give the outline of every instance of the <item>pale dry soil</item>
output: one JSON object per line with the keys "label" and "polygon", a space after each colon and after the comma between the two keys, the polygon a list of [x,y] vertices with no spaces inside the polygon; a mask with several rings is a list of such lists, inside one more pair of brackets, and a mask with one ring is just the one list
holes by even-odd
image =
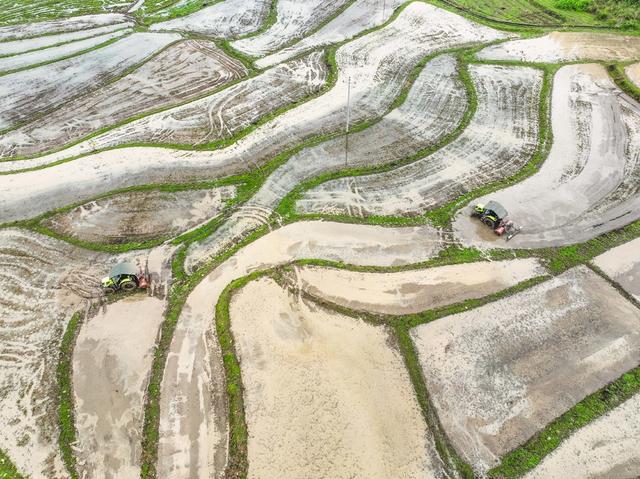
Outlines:
{"label": "pale dry soil", "polygon": [[[126,76],[64,105],[53,113],[0,136],[0,157],[32,156],[62,147],[99,130],[140,114],[160,108],[165,108],[199,96],[245,76],[248,70],[237,60],[233,59],[217,48],[212,42],[205,40],[184,40],[171,46]],[[123,143],[128,139],[132,141],[146,141],[144,136],[120,139],[119,129],[88,142],[93,150]],[[33,167],[45,163],[35,160],[0,163],[0,171],[11,171]],[[168,136],[169,125],[164,124],[162,134]]]}
{"label": "pale dry soil", "polygon": [[[63,196],[69,194],[65,183],[70,181],[91,191],[107,191],[117,186],[131,186],[135,184],[166,181],[178,171],[185,177],[206,173],[207,177],[228,175],[261,165],[283,151],[319,134],[332,133],[344,128],[348,83],[351,77],[351,120],[356,122],[375,118],[386,113],[393,101],[401,92],[408,74],[424,56],[457,46],[506,38],[505,34],[469,21],[462,17],[423,3],[411,3],[390,25],[342,46],[335,55],[340,73],[335,86],[326,93],[278,116],[227,148],[211,152],[174,150],[161,148],[131,148],[101,153],[52,167],[45,173],[32,172],[0,178],[0,200],[3,209],[0,221],[24,217],[14,209],[21,209],[24,202],[20,197],[24,194],[33,203],[50,202],[61,206],[69,200]],[[42,159],[47,162],[69,158],[87,145],[82,142],[77,148],[71,148]],[[7,182],[12,184],[13,194],[1,196]],[[83,192],[79,192],[74,201],[81,201]]]}
{"label": "pale dry soil", "polygon": [[140,448],[142,431],[144,398],[158,329],[162,322],[165,304],[163,300],[141,293],[112,304],[102,306],[97,314],[83,324],[75,346],[73,358],[73,373],[74,399],[77,435],[76,453],[79,475],[84,478],[129,479],[140,478]]}
{"label": "pale dry soil", "polygon": [[631,65],[630,65],[625,68],[625,72],[626,74],[633,83],[639,88],[640,88],[640,63],[636,63]]}
{"label": "pale dry soil", "polygon": [[374,326],[320,307],[286,291],[271,279],[261,279],[250,283],[234,294],[230,307],[231,324],[241,368],[248,435],[249,476],[255,478],[294,477],[317,478],[435,478],[441,475],[433,441],[429,436],[410,380],[391,330],[386,326]]}
{"label": "pale dry soil", "polygon": [[125,260],[132,261],[142,267],[149,261],[150,270],[154,273],[151,291],[157,294],[166,294],[166,282],[163,278],[159,264],[165,262],[171,253],[162,249],[116,256],[84,250],[45,236],[18,229],[2,229],[0,233],[0,366],[0,443],[20,472],[33,477],[62,478],[67,477],[60,455],[58,440],[56,369],[58,363],[60,342],[68,321],[76,311],[82,311],[101,296],[99,281],[115,263]]}
{"label": "pale dry soil", "polygon": [[428,389],[442,425],[456,449],[480,474],[497,464],[501,456],[516,448],[586,396],[596,391],[638,365],[640,358],[640,311],[623,297],[606,281],[584,266],[579,266],[530,289],[470,311],[456,314],[416,328],[411,333],[417,349]]}
{"label": "pale dry soil", "polygon": [[604,61],[627,61],[640,59],[640,37],[617,35],[606,33],[582,32],[552,32],[541,37],[509,41],[501,44],[488,47],[478,53],[478,58],[485,60],[510,60],[530,62],[551,63],[587,60]]}
{"label": "pale dry soil", "polygon": [[296,268],[291,280],[295,286],[321,299],[355,310],[384,314],[399,315],[422,312],[474,298],[480,298],[503,290],[528,279],[546,274],[544,269],[537,259],[517,259],[505,261],[459,264],[425,269],[388,273],[362,272],[312,266]]}
{"label": "pale dry soil", "polygon": [[84,204],[64,213],[60,213],[46,220],[42,224],[57,233],[90,242],[113,244],[132,242],[140,242],[158,238],[169,238],[174,237],[216,217],[228,201],[235,196],[235,186],[225,186],[213,189],[167,192],[156,190],[124,193]]}
{"label": "pale dry soil", "polygon": [[456,60],[451,55],[443,55],[431,60],[416,79],[402,105],[382,117],[379,122],[361,131],[348,136],[348,157],[345,156],[346,138],[342,136],[302,150],[294,155],[268,178],[257,193],[225,222],[219,229],[203,241],[190,247],[190,255],[204,258],[216,255],[254,230],[268,222],[274,208],[295,186],[306,180],[325,172],[340,170],[347,165],[351,167],[375,166],[401,160],[435,144],[455,129],[461,120],[468,103],[464,87],[459,79]]}
{"label": "pale dry soil", "polygon": [[396,228],[323,222],[302,222],[289,225],[267,234],[239,251],[204,278],[188,297],[178,321],[169,352],[162,384],[158,477],[219,477],[223,476],[227,455],[227,431],[224,377],[221,355],[216,337],[213,317],[219,296],[229,283],[253,271],[262,270],[303,258],[317,258],[361,265],[386,266],[408,264],[424,261],[436,255],[443,246],[439,233],[432,227]]}
{"label": "pale dry soil", "polygon": [[578,430],[543,460],[541,464],[526,475],[524,479],[561,479],[582,477],[592,479],[637,479],[640,475],[640,393],[636,395],[624,403],[586,426]]}
{"label": "pale dry soil", "polygon": [[295,40],[303,37],[348,2],[350,0],[306,0],[302,3],[298,0],[278,0],[276,7],[276,21],[267,30],[256,35],[234,41],[230,45],[237,50],[253,57],[260,57],[277,50]]}
{"label": "pale dry soil", "polygon": [[156,34],[143,32],[130,35],[107,46],[75,57],[0,77],[0,95],[3,99],[3,108],[0,112],[0,130],[4,130],[43,114],[82,94],[96,89],[102,84],[112,81],[129,69],[142,62],[171,43],[180,39],[176,33]]}
{"label": "pale dry soil", "polygon": [[601,269],[605,274],[622,286],[622,288],[640,302],[640,239],[636,239],[606,252],[597,257],[593,261],[594,265]]}
{"label": "pale dry soil", "polygon": [[494,247],[536,248],[581,243],[640,219],[640,106],[615,86],[603,66],[595,64],[564,66],[554,77],[552,100],[552,125],[554,141],[549,155],[539,169],[530,177],[519,183],[477,199],[472,203],[485,203],[491,199],[499,201],[508,211],[512,220],[522,227],[522,232],[508,243],[498,238],[476,219],[470,217],[471,204],[459,211],[454,220],[454,232],[467,246]]}
{"label": "pale dry soil", "polygon": [[254,32],[262,25],[270,9],[271,0],[224,0],[204,8],[187,16],[155,24],[150,27],[151,31],[172,30],[190,32],[218,38],[232,38]]}
{"label": "pale dry soil", "polygon": [[98,14],[73,17],[65,19],[52,20],[27,24],[10,25],[0,27],[0,42],[8,41],[46,35],[50,35],[59,33],[85,30],[106,25],[123,24],[131,19],[123,14],[112,13],[110,14]]}
{"label": "pale dry soil", "polygon": [[405,0],[356,0],[349,7],[320,29],[287,47],[255,61],[255,65],[262,69],[298,55],[308,50],[322,46],[337,43],[352,38],[365,31],[383,24],[389,19],[397,7],[405,3]]}
{"label": "pale dry soil", "polygon": [[390,171],[371,175],[341,178],[327,182],[305,192],[295,206],[301,213],[317,213],[362,216],[374,215],[393,216],[421,213],[425,210],[440,206],[460,195],[486,184],[515,174],[534,155],[538,138],[538,105],[542,83],[542,72],[531,68],[488,65],[470,65],[469,70],[478,98],[478,108],[470,123],[458,138],[432,154]]}

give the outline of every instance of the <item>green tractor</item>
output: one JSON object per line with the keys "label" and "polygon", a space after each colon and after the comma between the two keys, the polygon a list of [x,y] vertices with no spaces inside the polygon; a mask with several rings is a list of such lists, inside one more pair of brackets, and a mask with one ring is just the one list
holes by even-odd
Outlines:
{"label": "green tractor", "polygon": [[148,280],[146,275],[139,273],[134,265],[130,263],[120,263],[113,267],[108,277],[103,278],[102,283],[102,288],[105,293],[113,293],[120,290],[127,291],[131,291],[140,288],[146,288],[148,285]]}
{"label": "green tractor", "polygon": [[497,236],[501,236],[505,235],[507,242],[521,231],[520,227],[516,226],[513,222],[507,218],[508,212],[501,204],[495,201],[491,200],[486,205],[479,203],[474,206],[472,212],[472,216],[479,218],[481,222],[493,230]]}

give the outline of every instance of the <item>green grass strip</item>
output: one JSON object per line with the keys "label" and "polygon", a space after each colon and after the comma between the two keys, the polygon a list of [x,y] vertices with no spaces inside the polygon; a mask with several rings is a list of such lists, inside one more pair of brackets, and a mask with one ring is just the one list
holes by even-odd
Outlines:
{"label": "green grass strip", "polygon": [[617,86],[635,100],[640,102],[640,87],[630,80],[625,71],[624,65],[618,63],[606,65],[607,71]]}
{"label": "green grass strip", "polygon": [[15,465],[11,461],[8,455],[0,449],[0,479],[26,479],[25,476],[21,475]]}
{"label": "green grass strip", "polygon": [[489,471],[489,477],[505,479],[518,478],[538,465],[547,455],[553,451],[567,438],[574,432],[601,417],[640,391],[640,366],[623,375],[605,387],[585,398],[568,411],[555,420],[532,438],[520,447],[504,456],[499,466]]}
{"label": "green grass strip", "polygon": [[78,312],[73,315],[68,324],[61,343],[59,360],[57,370],[58,397],[59,407],[59,425],[60,429],[59,444],[66,469],[72,479],[78,479],[79,477],[76,467],[76,459],[73,452],[73,446],[77,441],[75,425],[72,368],[73,352],[78,334],[83,321],[83,314]]}

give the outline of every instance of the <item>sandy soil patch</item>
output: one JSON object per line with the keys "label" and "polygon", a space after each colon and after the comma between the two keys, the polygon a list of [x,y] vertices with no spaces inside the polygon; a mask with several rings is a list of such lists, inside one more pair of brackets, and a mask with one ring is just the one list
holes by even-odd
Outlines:
{"label": "sandy soil patch", "polygon": [[356,0],[347,9],[316,32],[306,36],[292,45],[256,61],[255,63],[260,69],[276,64],[300,54],[305,51],[325,45],[334,44],[353,37],[366,30],[381,25],[389,19],[396,8],[403,4],[405,0]]}
{"label": "sandy soil patch", "polygon": [[140,474],[140,445],[143,417],[143,401],[153,356],[153,349],[160,324],[163,318],[164,301],[148,296],[135,296],[103,307],[98,314],[83,324],[74,351],[73,366],[76,424],[78,435],[77,453],[78,471],[81,477],[139,478]]}
{"label": "sandy soil patch", "polygon": [[231,38],[251,33],[259,29],[268,14],[271,4],[271,0],[223,0],[187,16],[155,24],[150,27],[151,31],[171,30],[186,31],[221,38]]}
{"label": "sandy soil patch", "polygon": [[330,477],[369,478],[375,477],[434,478],[441,476],[433,442],[430,438],[403,361],[390,330],[337,314],[291,295],[271,279],[262,279],[250,283],[234,295],[230,308],[233,332],[242,370],[248,437],[249,476],[256,478],[291,477],[320,478]]}
{"label": "sandy soil patch", "polygon": [[630,65],[625,68],[625,72],[626,74],[633,83],[640,88],[640,63],[635,63],[637,64]]}
{"label": "sandy soil patch", "polygon": [[235,196],[235,186],[226,186],[207,190],[194,190],[171,192],[157,191],[144,191],[125,193],[84,204],[68,212],[56,215],[44,221],[43,225],[58,233],[91,242],[113,244],[137,241],[145,241],[157,238],[171,238],[210,220],[219,214],[227,201]]}
{"label": "sandy soil patch", "polygon": [[640,59],[640,38],[633,36],[627,36],[604,33],[582,32],[552,32],[544,36],[536,38],[516,40],[493,46],[488,47],[478,53],[478,58],[489,60],[510,60],[547,63],[587,60],[613,61],[626,61]]}
{"label": "sandy soil patch", "polygon": [[63,43],[74,42],[96,36],[114,32],[135,25],[131,22],[117,24],[65,33],[49,35],[20,40],[9,41],[0,43],[0,55],[14,55],[28,52],[39,49],[52,47]]}
{"label": "sandy soil patch", "polygon": [[539,466],[525,476],[526,479],[563,479],[569,477],[586,477],[596,479],[614,478],[619,479],[634,479],[640,476],[640,452],[638,446],[640,439],[640,396],[638,394],[599,419],[577,431],[548,456],[543,461]]}
{"label": "sandy soil patch", "polygon": [[[268,70],[257,76],[231,86],[209,96],[133,121],[83,143],[70,150],[77,154],[129,143],[155,143],[197,145],[231,137],[269,113],[317,92],[326,83],[328,70],[322,54],[318,52]],[[49,148],[89,133],[92,125],[107,125],[125,114],[130,117],[140,106],[140,94],[132,95],[139,88],[153,80],[154,75],[141,71],[131,79],[127,77],[99,94],[77,100],[61,111],[0,138],[0,149],[13,154],[26,154]],[[160,55],[143,66],[140,70],[172,69],[175,74],[174,82],[183,81],[184,85],[158,85],[146,91],[158,97],[148,99],[165,102],[167,96],[161,96],[161,88],[172,87],[174,91],[187,87],[191,96],[203,92],[196,87],[211,89],[245,75],[246,71],[240,63],[227,57],[210,43],[200,41],[214,49],[223,61],[217,65],[195,63],[191,68],[182,66],[182,62],[176,63]],[[96,105],[89,125],[78,125],[72,113],[82,100],[89,100]],[[0,171],[12,171],[47,164],[54,156],[0,164]],[[122,96],[121,108],[127,108],[119,114],[107,100],[115,96]],[[198,82],[190,73],[205,72],[216,76]],[[64,125],[63,130],[50,127],[52,122]]]}
{"label": "sandy soil patch", "polygon": [[593,263],[615,281],[619,283],[626,291],[640,301],[640,239],[636,239],[620,246],[612,249],[594,259]]}
{"label": "sandy soil patch", "polygon": [[40,35],[50,35],[58,33],[83,30],[106,25],[123,24],[130,20],[126,15],[113,13],[114,14],[103,14],[87,15],[58,20],[46,21],[28,24],[11,25],[0,27],[0,41],[7,41],[34,37]]}
{"label": "sandy soil patch", "polygon": [[292,41],[301,38],[346,4],[350,0],[307,0],[303,2],[296,0],[278,0],[276,5],[277,13],[275,23],[265,31],[253,36],[232,42],[232,47],[244,53],[254,57],[260,57],[272,52],[286,45]]}
{"label": "sandy soil patch", "polygon": [[478,97],[478,109],[473,119],[461,136],[433,154],[407,165],[385,173],[339,179],[327,182],[305,193],[296,205],[299,211],[309,213],[349,214],[358,216],[415,214],[441,205],[464,193],[490,182],[513,175],[531,158],[537,145],[538,131],[538,107],[543,74],[538,70],[527,68],[486,65],[470,65],[470,72]]}
{"label": "sandy soil patch", "polygon": [[[602,66],[592,64],[566,66],[559,70],[554,80],[552,102],[552,123],[554,143],[547,159],[534,175],[516,185],[477,199],[474,203],[496,199],[504,205],[513,220],[522,226],[522,232],[508,243],[509,247],[535,248],[579,243],[624,226],[640,217],[640,106],[621,92],[612,82]],[[483,246],[502,247],[508,245],[469,215],[470,209],[465,208],[458,213],[454,225],[454,231],[465,243]]]}
{"label": "sandy soil patch", "polygon": [[76,57],[35,68],[0,77],[0,94],[3,98],[3,109],[0,113],[0,129],[6,129],[35,115],[40,114],[100,85],[114,79],[126,70],[143,61],[156,52],[179,38],[176,34],[135,33],[106,47]]}
{"label": "sandy soil patch", "polygon": [[355,264],[380,266],[420,262],[434,256],[443,246],[436,230],[430,227],[408,228],[387,228],[326,222],[300,222],[278,229],[245,247],[205,277],[188,297],[178,322],[169,353],[162,385],[158,477],[167,477],[188,473],[202,477],[221,477],[226,463],[227,449],[227,421],[222,363],[213,320],[215,306],[222,291],[232,281],[254,271],[268,268],[302,258],[317,258],[335,260]]}
{"label": "sandy soil patch", "polygon": [[295,268],[295,279],[297,286],[315,296],[352,309],[383,314],[401,315],[420,312],[464,301],[468,299],[483,297],[510,287],[528,279],[545,274],[545,270],[536,259],[520,259],[508,261],[472,263],[390,273],[380,273],[360,272],[312,266]]}
{"label": "sandy soil patch", "polygon": [[[428,63],[415,81],[403,104],[386,115],[377,124],[349,136],[349,166],[374,166],[404,159],[433,144],[456,128],[464,113],[467,103],[464,87],[458,77],[456,61],[452,56],[447,55],[436,58]],[[277,205],[295,186],[306,180],[325,172],[345,168],[345,137],[340,137],[305,149],[291,157],[286,164],[277,169],[254,196],[227,220],[224,225],[202,242],[191,247],[201,255],[215,256],[231,245],[266,223]]]}
{"label": "sandy soil patch", "polygon": [[640,312],[603,279],[584,266],[580,266],[533,288],[474,310],[458,314],[415,328],[412,332],[429,390],[440,420],[457,450],[480,472],[497,464],[500,457],[524,442],[551,421],[581,400],[637,365],[640,359]]}
{"label": "sandy soil patch", "polygon": [[[186,40],[174,44],[141,66],[132,73],[117,81],[68,103],[50,115],[8,133],[0,137],[0,157],[29,156],[57,148],[81,138],[95,131],[153,109],[169,106],[203,94],[246,75],[246,69],[240,62],[228,56],[208,40]],[[85,149],[96,149],[123,143],[118,139],[138,122],[85,142]],[[41,159],[30,161],[20,161],[0,164],[0,172],[28,168],[43,164]],[[163,128],[164,136],[170,136],[170,128],[164,123]],[[146,120],[145,127],[149,124],[158,117],[154,116]],[[142,135],[138,139],[134,134],[132,140],[144,141],[146,137]]]}
{"label": "sandy soil patch", "polygon": [[0,58],[0,73],[4,74],[21,69],[35,66],[39,64],[64,58],[81,53],[86,50],[97,47],[110,41],[125,36],[133,31],[130,29],[124,29],[113,32],[45,49],[7,57]]}

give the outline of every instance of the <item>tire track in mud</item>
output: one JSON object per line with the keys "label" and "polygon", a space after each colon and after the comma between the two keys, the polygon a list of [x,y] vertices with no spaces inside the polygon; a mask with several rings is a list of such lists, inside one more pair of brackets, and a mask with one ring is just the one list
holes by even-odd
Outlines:
{"label": "tire track in mud", "polygon": [[[227,56],[211,42],[204,40],[188,40],[175,43],[125,77],[65,104],[51,114],[0,136],[0,157],[30,156],[61,147],[109,126],[154,109],[168,106],[202,94],[244,77],[248,72],[240,62]],[[120,144],[118,135],[134,126],[126,125],[87,142],[95,149]],[[40,163],[39,159],[10,162],[0,162],[0,172],[28,168]]]}
{"label": "tire track in mud", "polygon": [[189,295],[179,317],[168,354],[160,393],[159,457],[157,477],[166,477],[169,472],[196,470],[199,476],[220,477],[226,466],[228,428],[225,403],[224,379],[219,346],[211,318],[220,295],[229,283],[251,272],[309,257],[342,261],[349,263],[386,266],[419,262],[436,255],[442,246],[442,239],[437,231],[430,227],[388,229],[381,227],[322,222],[301,222],[286,226],[260,238],[239,251],[204,278]]}
{"label": "tire track in mud", "polygon": [[[554,141],[549,156],[537,173],[520,183],[480,198],[477,203],[493,198],[504,204],[512,217],[524,230],[508,243],[509,248],[538,248],[579,243],[624,226],[640,218],[640,106],[615,86],[601,65],[590,64],[565,66],[559,70],[554,79],[552,103],[552,124]],[[464,208],[454,217],[454,232],[464,244],[505,249],[506,245],[469,218],[469,208]]]}
{"label": "tire track in mud", "polygon": [[[458,76],[456,60],[448,54],[431,60],[417,77],[402,105],[382,117],[380,121],[362,131],[349,135],[349,167],[375,166],[399,161],[435,144],[441,139],[456,129],[463,116],[467,106],[466,91]],[[194,270],[199,263],[210,257],[214,257],[258,228],[266,224],[280,201],[300,183],[324,172],[337,171],[345,167],[345,137],[338,137],[315,146],[306,148],[295,154],[285,164],[274,171],[255,195],[210,236],[201,242],[191,246],[187,254],[185,265],[188,271]]]}
{"label": "tire track in mud", "polygon": [[[395,20],[385,27],[363,36],[339,48],[336,54],[339,76],[333,88],[323,95],[288,111],[255,129],[252,133],[225,149],[212,152],[182,151],[153,148],[130,148],[105,152],[48,168],[46,173],[36,171],[1,177],[0,183],[12,183],[15,191],[22,191],[30,198],[47,198],[47,203],[61,206],[71,202],[63,197],[71,192],[63,184],[52,184],[51,178],[67,178],[76,184],[82,176],[82,185],[95,194],[97,188],[103,193],[113,188],[138,185],[143,177],[145,183],[166,181],[167,176],[175,177],[177,169],[190,179],[196,179],[206,171],[206,177],[231,175],[244,170],[249,166],[260,166],[280,153],[318,135],[333,133],[344,125],[348,77],[352,82],[351,97],[352,101],[351,116],[354,123],[373,119],[384,114],[401,92],[411,71],[425,56],[464,45],[491,41],[506,35],[427,4],[414,2],[408,5]],[[74,148],[46,157],[44,161],[65,159]],[[5,215],[0,221],[24,217],[24,213],[14,212]],[[85,192],[77,191],[73,201],[81,200]],[[15,192],[7,202],[18,204]],[[6,212],[13,208],[2,199]],[[47,178],[46,183],[36,179],[40,175]],[[14,187],[26,181],[24,189]]]}
{"label": "tire track in mud", "polygon": [[513,175],[529,160],[536,150],[538,138],[538,112],[542,83],[542,72],[530,68],[484,65],[470,65],[469,70],[478,98],[478,108],[470,123],[458,138],[431,155],[388,172],[333,180],[305,192],[295,205],[300,213],[313,213],[366,216],[370,215],[393,216],[415,214],[444,204],[457,196],[490,182]]}

